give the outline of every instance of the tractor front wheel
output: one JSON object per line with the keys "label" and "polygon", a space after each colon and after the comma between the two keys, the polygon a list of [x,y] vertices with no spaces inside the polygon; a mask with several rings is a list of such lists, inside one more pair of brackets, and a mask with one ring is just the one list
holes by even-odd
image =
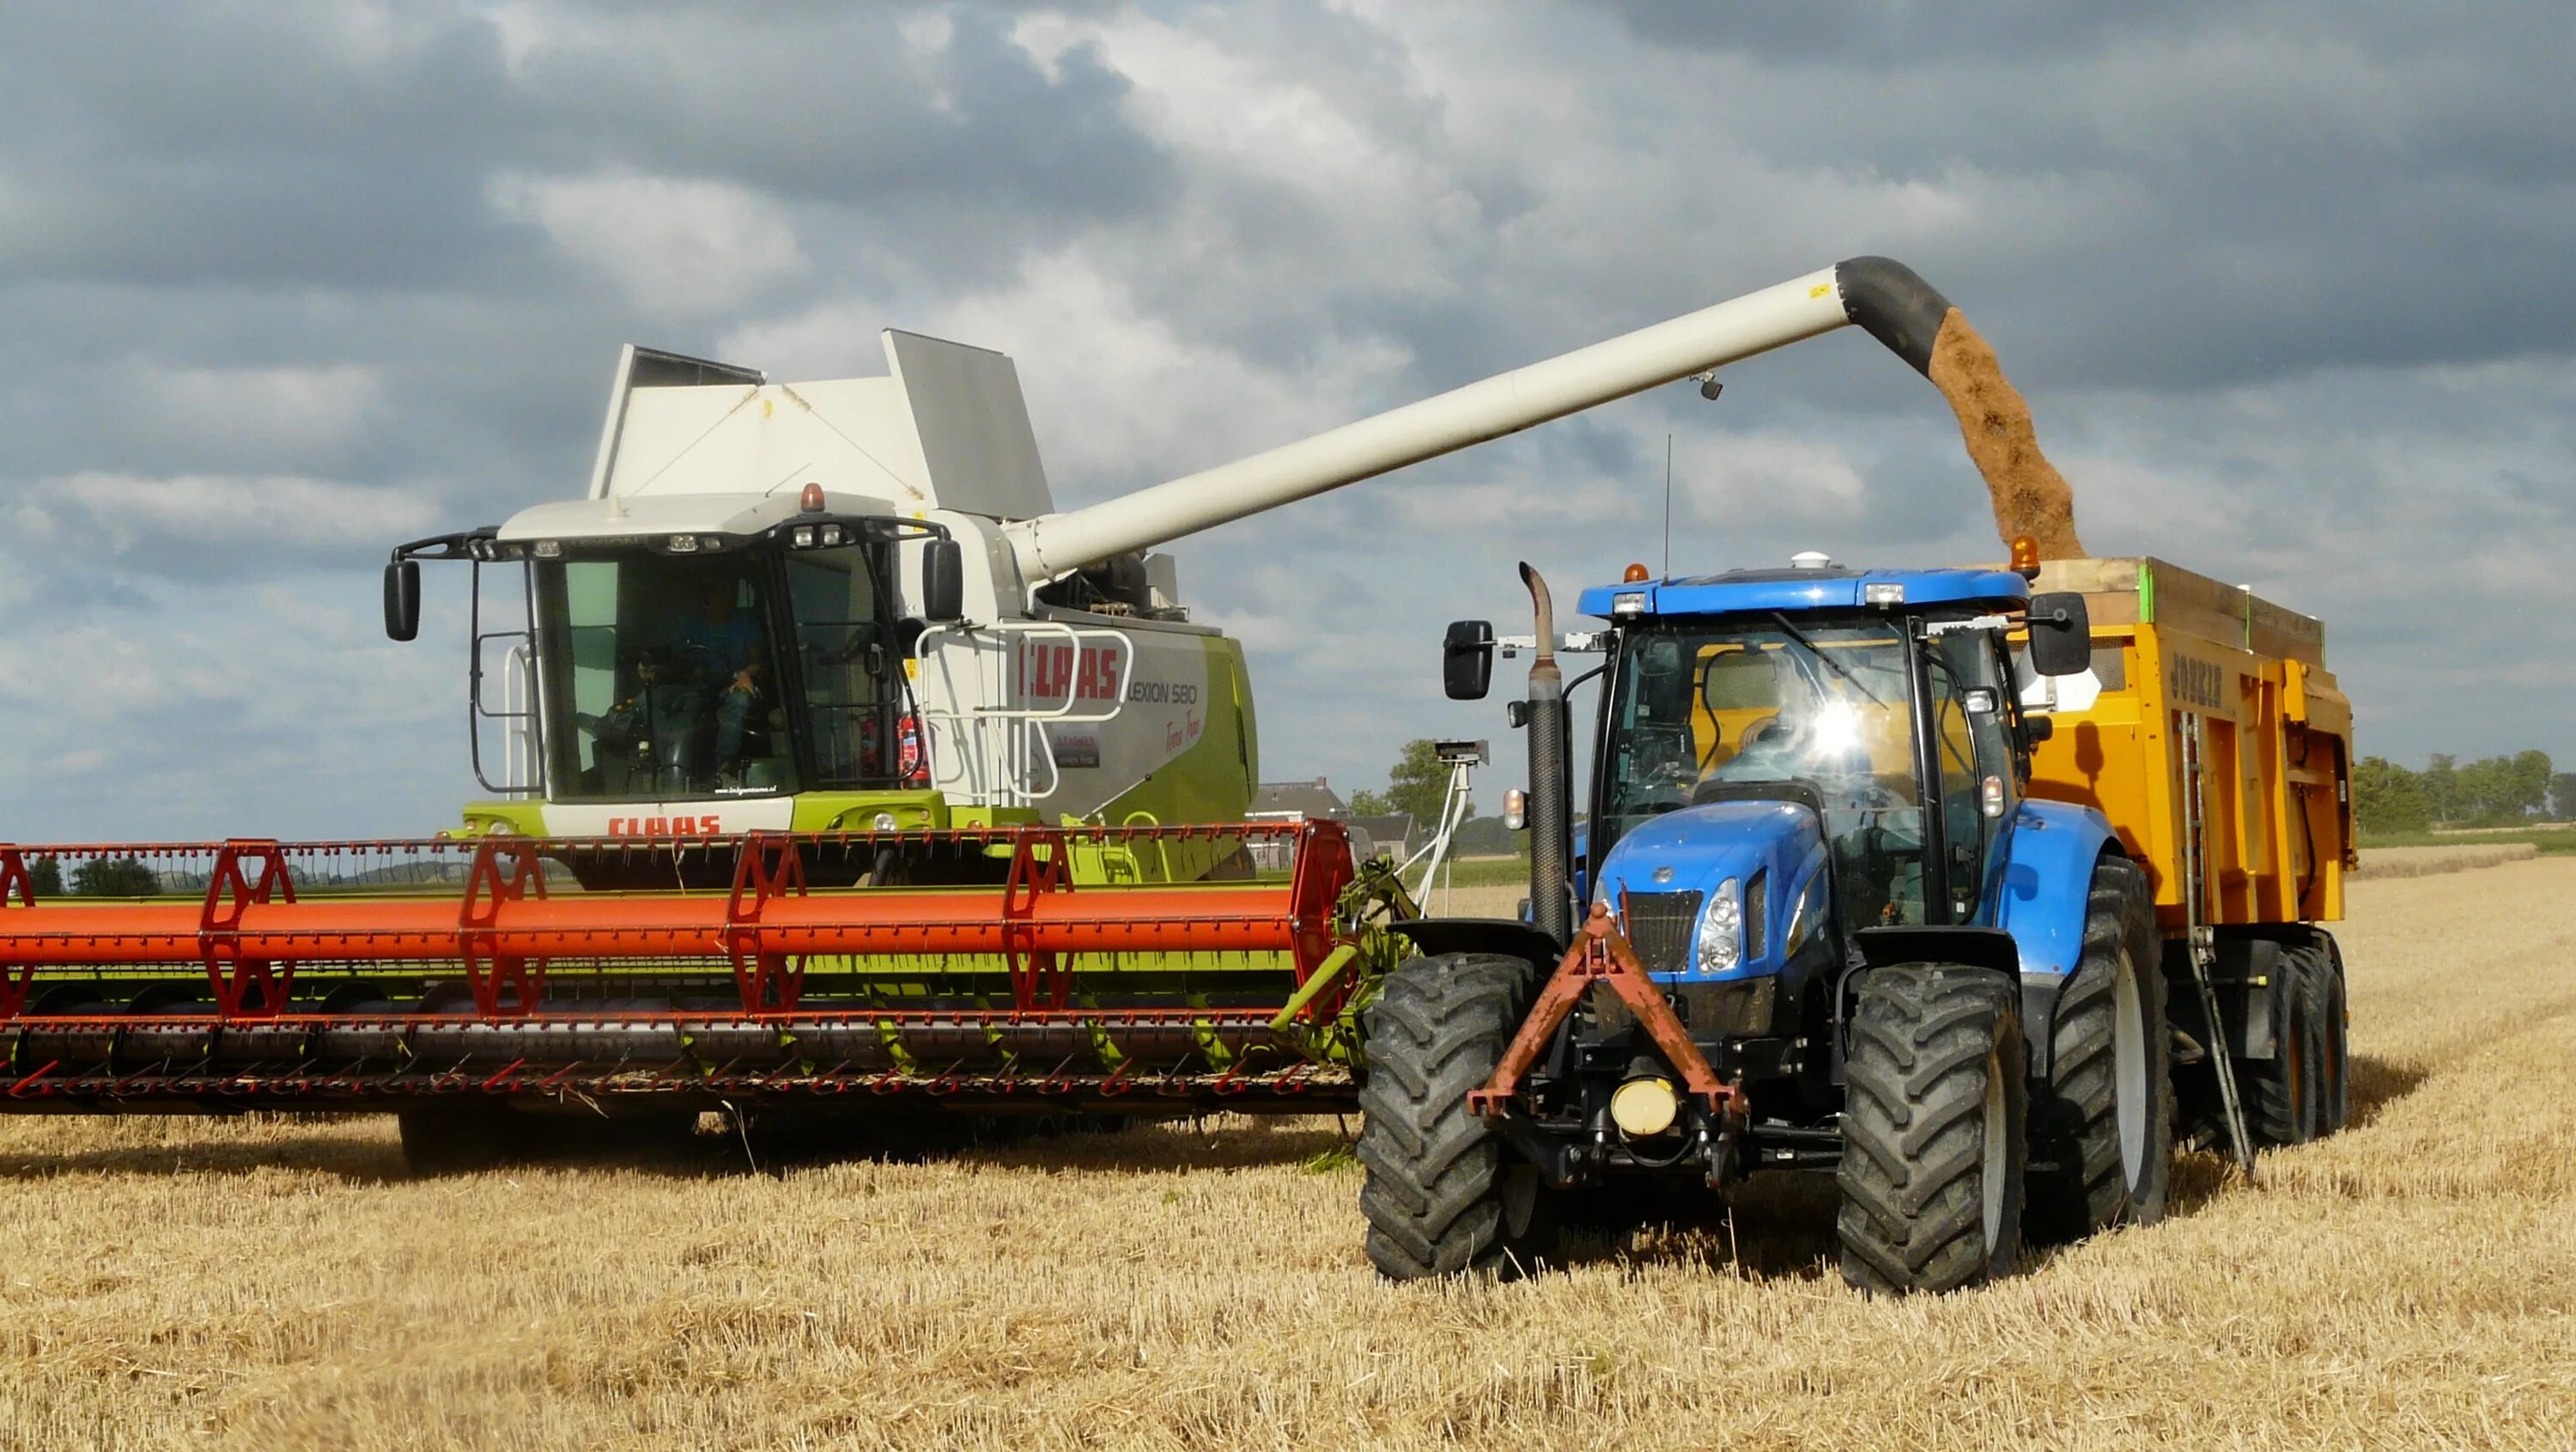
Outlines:
{"label": "tractor front wheel", "polygon": [[1371,1263],[1389,1280],[1410,1280],[1465,1273],[1526,1275],[1554,1254],[1553,1194],[1537,1170],[1468,1110],[1468,1094],[1488,1081],[1528,1010],[1534,968],[1526,961],[1494,955],[1451,954],[1407,960],[1386,977],[1381,995],[1364,1013],[1367,1078],[1360,1097],[1364,1118],[1356,1152],[1365,1172],[1359,1203],[1368,1224],[1366,1248]]}
{"label": "tractor front wheel", "polygon": [[1868,1293],[1944,1292],[2010,1275],[2020,1260],[2026,1152],[2027,1067],[2017,984],[1991,970],[1944,964],[1902,964],[1870,971],[1862,979],[1847,1060],[1838,1226],[1846,1282]]}

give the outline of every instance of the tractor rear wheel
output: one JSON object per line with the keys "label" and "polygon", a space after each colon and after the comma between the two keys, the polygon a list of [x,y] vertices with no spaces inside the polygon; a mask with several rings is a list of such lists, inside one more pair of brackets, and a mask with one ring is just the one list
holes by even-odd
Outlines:
{"label": "tractor rear wheel", "polygon": [[2081,956],[2057,1003],[2049,1073],[2033,1080],[2032,1157],[2051,1166],[2031,1175],[2025,1216],[2032,1240],[2058,1243],[2119,1223],[2150,1224],[2165,1213],[2175,1122],[2170,1063],[2171,1039],[2149,889],[2142,871],[2126,859],[2106,858],[2095,869]]}
{"label": "tractor rear wheel", "polygon": [[1554,1252],[1553,1194],[1538,1170],[1468,1110],[1468,1094],[1488,1081],[1528,1010],[1534,969],[1524,960],[1492,955],[1450,954],[1407,960],[1385,978],[1382,994],[1364,1015],[1367,1075],[1360,1099],[1364,1117],[1356,1152],[1365,1172],[1359,1203],[1368,1224],[1366,1254],[1382,1275],[1395,1281],[1474,1272],[1507,1276],[1530,1273]]}
{"label": "tractor rear wheel", "polygon": [[2277,988],[2280,1019],[2275,1025],[2275,1051],[2269,1060],[2244,1059],[2238,1062],[2239,1081],[2244,1087],[2248,1130],[2258,1147],[2283,1147],[2306,1143],[2318,1136],[2320,1067],[2317,1062],[2319,1043],[2310,988],[2310,962],[2304,953],[2285,950],[2277,955],[2275,972],[2285,980]]}
{"label": "tractor rear wheel", "polygon": [[1877,969],[1862,977],[1847,1063],[1838,1224],[1845,1281],[1865,1293],[1946,1292],[2012,1274],[2019,1264],[2026,1173],[2027,1065],[2016,983],[1991,970],[1944,964],[1904,964]]}

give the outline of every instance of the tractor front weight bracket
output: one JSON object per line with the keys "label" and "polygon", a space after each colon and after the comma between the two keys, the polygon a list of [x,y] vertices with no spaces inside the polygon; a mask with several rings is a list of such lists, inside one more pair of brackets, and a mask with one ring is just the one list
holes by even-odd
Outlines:
{"label": "tractor front weight bracket", "polygon": [[1740,1090],[1720,1080],[1640,961],[1605,903],[1598,903],[1552,974],[1485,1087],[1468,1093],[1470,1113],[1495,1120],[1508,1115],[1530,1069],[1547,1049],[1559,1027],[1595,983],[1607,983],[1631,1011],[1669,1065],[1681,1076],[1686,1093],[1724,1124],[1742,1111]]}

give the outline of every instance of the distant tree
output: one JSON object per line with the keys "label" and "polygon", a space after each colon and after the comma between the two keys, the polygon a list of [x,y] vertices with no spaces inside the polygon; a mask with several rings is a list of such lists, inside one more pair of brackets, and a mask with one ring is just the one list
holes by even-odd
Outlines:
{"label": "distant tree", "polygon": [[2534,749],[2518,753],[2512,759],[2512,777],[2514,784],[2514,803],[2517,814],[2527,816],[2546,812],[2549,789],[2553,780],[2553,763],[2546,752]]}
{"label": "distant tree", "polygon": [[1458,854],[1484,856],[1517,854],[1522,848],[1521,834],[1508,830],[1498,816],[1469,817],[1462,822],[1453,840],[1454,851]]}
{"label": "distant tree", "polygon": [[[1426,830],[1435,829],[1445,804],[1450,768],[1438,758],[1436,742],[1425,737],[1407,742],[1391,772],[1389,786],[1383,794],[1364,793],[1383,802],[1386,813],[1409,813]],[[1466,807],[1467,815],[1473,815],[1472,800]]]}
{"label": "distant tree", "polygon": [[2418,778],[2431,821],[2438,823],[2460,820],[2462,807],[2455,755],[2436,754],[2431,757],[2427,768]]}
{"label": "distant tree", "polygon": [[2351,785],[2354,814],[2362,830],[2374,833],[2394,833],[2425,830],[2432,820],[2432,811],[2421,775],[2376,756],[2363,758],[2354,768]]}
{"label": "distant tree", "polygon": [[74,871],[71,885],[73,894],[85,896],[149,896],[161,890],[155,873],[136,857],[98,858],[83,864]]}
{"label": "distant tree", "polygon": [[2552,818],[2562,821],[2576,820],[2576,773],[2552,775],[2549,793]]}
{"label": "distant tree", "polygon": [[66,892],[59,859],[51,855],[43,855],[28,864],[31,890],[38,901],[64,896]]}
{"label": "distant tree", "polygon": [[1348,809],[1353,816],[1378,816],[1391,815],[1397,810],[1390,802],[1386,794],[1366,789],[1361,789],[1353,793],[1349,800]]}

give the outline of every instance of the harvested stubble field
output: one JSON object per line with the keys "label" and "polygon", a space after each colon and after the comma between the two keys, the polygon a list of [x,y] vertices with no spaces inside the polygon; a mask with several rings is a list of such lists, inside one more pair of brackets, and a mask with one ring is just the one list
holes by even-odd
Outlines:
{"label": "harvested stubble field", "polygon": [[1534,1284],[1385,1287],[1356,1253],[1355,1187],[1335,1124],[1171,1126],[920,1164],[836,1163],[754,1173],[710,1143],[687,1165],[567,1168],[432,1181],[406,1179],[388,1123],[20,1120],[1,1123],[0,1447],[1068,1447],[2576,1447],[2576,862],[2551,857],[2444,876],[2359,883],[2349,926],[2357,1125],[2335,1141],[2267,1157],[2261,1188],[2238,1187],[2195,1156],[2174,1220],[2055,1252],[2018,1282],[1947,1299],[1873,1304],[1844,1291],[1827,1263],[1829,1197],[1788,1187],[1744,1196],[1731,1221],[1657,1233]]}

